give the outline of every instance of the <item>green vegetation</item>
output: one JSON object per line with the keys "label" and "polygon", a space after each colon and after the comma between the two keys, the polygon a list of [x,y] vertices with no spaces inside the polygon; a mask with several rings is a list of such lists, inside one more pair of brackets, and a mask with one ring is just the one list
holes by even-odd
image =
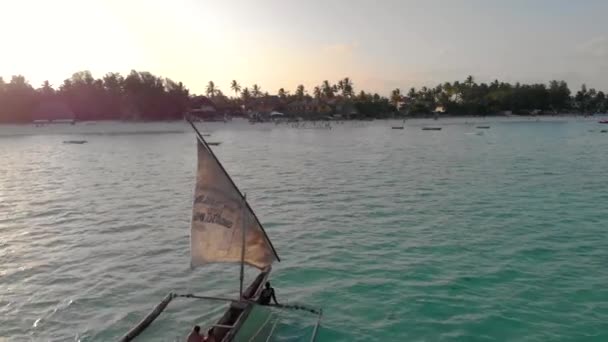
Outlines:
{"label": "green vegetation", "polygon": [[[543,113],[561,113],[573,111],[581,113],[605,112],[608,107],[608,103],[603,92],[598,92],[593,89],[587,90],[584,85],[573,99],[570,95],[570,91],[565,81],[551,81],[548,87],[544,84],[537,84],[523,85],[519,83],[513,84],[496,81],[489,84],[484,83],[476,84],[470,75],[463,83],[456,81],[452,83],[447,82],[430,89],[423,86],[419,91],[412,87],[404,98],[410,113],[416,114],[432,113],[438,106],[447,113],[454,115],[479,115],[494,114],[507,111],[518,114]],[[393,98],[399,96],[393,92]]]}
{"label": "green vegetation", "polygon": [[29,122],[50,117],[73,118],[77,120],[156,120],[181,119],[189,104],[189,92],[181,82],[177,83],[169,79],[159,77],[147,72],[132,71],[125,77],[117,73],[108,73],[100,79],[95,79],[88,70],[74,74],[55,90],[47,81],[40,88],[35,89],[21,76],[15,76],[7,83],[0,77],[0,122]]}
{"label": "green vegetation", "polygon": [[[298,85],[293,93],[283,88],[278,89],[276,96],[271,96],[257,84],[244,88],[234,79],[229,87],[234,96],[228,97],[210,80],[204,92],[217,106],[218,110],[238,115],[247,110],[256,111],[281,110],[288,114],[312,118],[338,114],[344,117],[361,118],[429,115],[435,113],[442,115],[490,115],[508,112],[515,114],[545,114],[575,112],[583,114],[604,113],[608,110],[608,100],[602,91],[587,89],[585,85],[572,96],[565,81],[552,81],[547,84],[512,84],[496,81],[489,84],[476,82],[471,75],[463,81],[447,82],[432,88],[423,87],[419,89],[412,88],[404,95],[400,89],[394,89],[388,98],[363,91],[355,92],[353,81],[347,77],[334,84],[327,80],[312,89],[311,95],[303,85]],[[34,89],[23,76],[13,76],[8,84],[0,77],[0,122],[26,122],[61,115],[78,120],[179,120],[188,110],[193,98],[183,84],[145,72],[132,71],[125,77],[117,73],[109,73],[97,80],[87,70],[74,74],[55,89],[46,81],[38,89]]]}

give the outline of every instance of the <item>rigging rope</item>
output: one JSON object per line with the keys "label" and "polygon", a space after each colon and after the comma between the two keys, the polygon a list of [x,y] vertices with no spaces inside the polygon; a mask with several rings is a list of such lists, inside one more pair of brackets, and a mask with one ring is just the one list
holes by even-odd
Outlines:
{"label": "rigging rope", "polygon": [[298,310],[307,311],[314,314],[318,315],[322,314],[322,311],[309,307],[301,305],[295,305],[275,304],[271,304],[267,306],[269,306],[281,308]]}

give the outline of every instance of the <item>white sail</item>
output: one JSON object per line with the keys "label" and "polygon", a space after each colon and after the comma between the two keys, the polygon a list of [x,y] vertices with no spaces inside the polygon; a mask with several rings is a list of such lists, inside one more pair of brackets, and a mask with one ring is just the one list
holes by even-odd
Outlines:
{"label": "white sail", "polygon": [[[272,264],[278,258],[262,227],[243,197],[223,168],[207,146],[198,141],[198,166],[193,208],[191,230],[191,263],[192,267],[215,262],[243,262],[252,266],[263,269]],[[245,244],[243,260],[242,255],[243,228],[245,231]]]}

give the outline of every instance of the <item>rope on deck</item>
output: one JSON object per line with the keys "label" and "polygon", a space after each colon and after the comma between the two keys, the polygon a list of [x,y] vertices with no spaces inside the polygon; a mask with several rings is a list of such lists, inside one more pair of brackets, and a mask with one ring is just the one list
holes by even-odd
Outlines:
{"label": "rope on deck", "polygon": [[120,342],[130,342],[143,332],[164,310],[172,300],[176,296],[172,293],[169,293],[149,314],[132,329],[125,335],[120,339]]}

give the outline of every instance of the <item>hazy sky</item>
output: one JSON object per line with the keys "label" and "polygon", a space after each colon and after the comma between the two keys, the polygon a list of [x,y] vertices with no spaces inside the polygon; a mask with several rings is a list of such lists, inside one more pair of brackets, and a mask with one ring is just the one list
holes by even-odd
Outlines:
{"label": "hazy sky", "polygon": [[573,89],[584,82],[589,86],[608,90],[608,1],[514,0],[503,1],[480,0],[409,1],[315,0],[217,0],[0,0],[0,74],[6,79],[13,74],[24,74],[36,87],[47,78],[55,87],[75,71],[89,69],[97,78],[109,71],[127,72],[131,69],[143,70],[184,82],[193,92],[202,93],[208,80],[214,80],[225,93],[230,93],[228,83],[234,78],[246,87],[258,82],[264,91],[275,92],[280,86],[292,90],[301,82],[309,89],[327,79],[333,81],[349,75],[357,88],[386,93],[396,87],[403,89],[462,79],[471,74],[479,81],[502,80],[528,82],[545,82],[552,79],[565,79]]}

